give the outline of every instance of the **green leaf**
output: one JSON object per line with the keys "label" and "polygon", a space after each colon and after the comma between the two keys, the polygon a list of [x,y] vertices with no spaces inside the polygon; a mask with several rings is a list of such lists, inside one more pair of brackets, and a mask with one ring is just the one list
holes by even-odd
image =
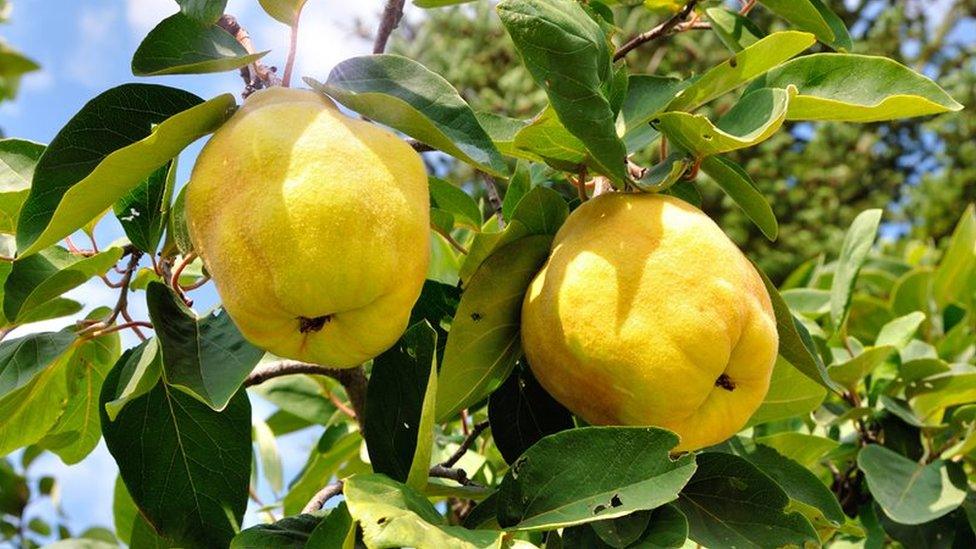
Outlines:
{"label": "green leaf", "polygon": [[578,171],[581,166],[588,165],[589,156],[585,145],[564,126],[551,106],[547,107],[517,132],[513,139],[511,154],[526,160],[544,162],[555,169],[573,172]]}
{"label": "green leaf", "polygon": [[538,85],[545,89],[551,105],[564,127],[585,145],[595,168],[620,185],[628,180],[625,163],[626,150],[615,129],[615,115],[605,91],[611,84],[614,77],[609,41],[598,23],[591,18],[579,3],[571,0],[502,0],[496,9],[524,63]]}
{"label": "green leaf", "polygon": [[423,547],[449,547],[461,549],[488,548],[502,549],[504,533],[496,531],[469,530],[459,526],[448,526],[445,519],[439,514],[423,495],[404,485],[378,474],[354,475],[346,480],[343,491],[350,515],[361,525],[364,544],[372,548]]}
{"label": "green leaf", "polygon": [[[675,99],[668,105],[667,110],[693,111],[702,105],[746,83],[788,60],[805,50],[815,42],[815,37],[809,33],[794,31],[775,32],[736,54],[728,60],[710,69],[699,78],[679,92]],[[770,83],[763,87],[787,89],[787,85],[775,85]]]}
{"label": "green leaf", "polygon": [[734,53],[754,44],[767,35],[750,20],[736,12],[717,7],[705,9],[706,17],[710,20],[712,29],[723,43],[727,47]]}
{"label": "green leaf", "polygon": [[704,115],[673,111],[660,114],[650,123],[682,149],[700,158],[753,146],[767,139],[778,131],[785,120],[791,92],[783,89],[763,88],[745,94],[715,125]]}
{"label": "green leaf", "polygon": [[434,177],[429,177],[429,183],[431,206],[451,213],[456,221],[469,228],[479,231],[483,223],[480,208],[473,198],[462,189],[444,180]]}
{"label": "green leaf", "polygon": [[809,522],[801,514],[785,512],[790,498],[775,482],[744,458],[729,454],[706,452],[697,455],[698,469],[680,494],[676,504],[688,519],[691,539],[701,545],[711,547],[763,548],[818,543],[817,534]]}
{"label": "green leaf", "polygon": [[303,8],[307,0],[259,0],[260,4],[266,13],[275,19],[289,26],[297,26]]}
{"label": "green leaf", "polygon": [[807,288],[792,288],[781,292],[782,297],[793,313],[817,318],[829,312],[830,292],[826,290]]}
{"label": "green leaf", "polygon": [[230,544],[230,549],[274,548],[279,549],[304,549],[309,540],[311,534],[323,519],[309,514],[302,514],[297,516],[286,517],[271,524],[260,524],[244,530],[234,536]]}
{"label": "green leaf", "polygon": [[511,464],[527,449],[546,436],[575,427],[571,413],[543,389],[523,360],[523,366],[516,369],[500,387],[490,394],[488,406],[488,415],[491,427],[492,440],[507,463]]}
{"label": "green leaf", "polygon": [[286,515],[298,514],[308,502],[340,469],[345,464],[359,454],[362,439],[359,433],[351,430],[348,424],[342,423],[328,427],[313,450],[303,470],[291,485],[283,501],[283,508]]}
{"label": "green leaf", "polygon": [[861,450],[857,459],[858,466],[865,475],[871,494],[889,517],[898,523],[912,525],[925,523],[947,514],[960,506],[966,497],[966,482],[960,466],[936,460],[928,464],[920,464],[880,445],[869,445]]}
{"label": "green leaf", "polygon": [[831,299],[830,316],[834,327],[839,329],[846,319],[850,308],[851,298],[858,273],[864,264],[876,236],[883,211],[879,209],[871,209],[860,213],[853,221],[845,236],[837,263],[831,287]]}
{"label": "green leaf", "polygon": [[502,217],[507,221],[511,221],[515,210],[522,198],[529,192],[532,187],[532,178],[528,163],[521,161],[518,161],[505,193],[502,206]]}
{"label": "green leaf", "polygon": [[678,444],[678,437],[671,432],[656,428],[634,427],[587,427],[565,431],[545,437],[524,453],[513,465],[499,487],[498,522],[507,529],[544,530],[624,516],[635,511],[653,509],[674,499],[695,471],[695,456],[689,453],[673,461],[668,452]]}
{"label": "green leaf", "polygon": [[972,298],[976,285],[973,281],[976,277],[976,205],[970,204],[966,209],[953,232],[947,248],[940,261],[932,280],[932,292],[938,304],[943,307],[951,302],[965,303]]}
{"label": "green leaf", "polygon": [[843,21],[820,0],[761,0],[762,4],[781,17],[785,19],[799,29],[811,32],[816,35],[819,40],[837,50],[850,50],[853,46],[851,38]]}
{"label": "green leaf", "polygon": [[833,380],[852,391],[856,389],[858,382],[882,364],[896,351],[894,347],[886,345],[882,346],[865,348],[860,354],[844,362],[832,365],[828,369],[828,373]]}
{"label": "green leaf", "polygon": [[356,534],[357,530],[344,500],[333,508],[312,533],[306,546],[310,549],[315,548],[331,548],[354,549]]}
{"label": "green leaf", "polygon": [[413,60],[398,55],[383,54],[355,57],[345,60],[332,69],[324,84],[306,77],[305,82],[314,89],[329,96],[350,109],[398,130],[492,175],[507,177],[508,170],[502,157],[468,105],[445,79]]}
{"label": "green leaf", "polygon": [[552,236],[541,235],[522,238],[492,254],[479,268],[467,285],[449,334],[439,375],[435,420],[442,422],[452,419],[458,411],[477,402],[492,392],[508,377],[521,353],[519,328],[522,302],[526,290],[548,256]]}
{"label": "green leaf", "polygon": [[652,511],[639,511],[614,519],[593,522],[589,524],[603,542],[613,548],[625,548],[637,542],[649,524],[652,515]]}
{"label": "green leaf", "polygon": [[144,252],[151,254],[155,253],[165,230],[176,177],[176,161],[173,160],[149,175],[145,180],[115,203],[114,212],[131,243]]}
{"label": "green leaf", "polygon": [[776,318],[779,341],[779,356],[784,359],[809,378],[829,389],[840,392],[840,386],[829,377],[825,367],[809,334],[802,324],[794,318],[779,292],[762,270],[758,270],[769,294]]}
{"label": "green leaf", "polygon": [[203,24],[211,24],[216,22],[224,12],[228,0],[176,0],[180,6],[181,12]]}
{"label": "green leaf", "polygon": [[[787,117],[791,120],[836,120],[860,122],[880,121],[957,111],[963,108],[932,80],[888,58],[861,55],[822,53],[806,56],[793,60],[769,72],[757,85],[768,87],[785,87],[793,84],[799,92],[791,101]],[[851,86],[850,82],[858,82],[857,86]]]}
{"label": "green leaf", "polygon": [[228,32],[215,24],[205,26],[183,13],[176,13],[160,22],[143,40],[134,53],[131,64],[132,73],[137,76],[208,73],[230,71],[252,63],[264,56],[268,51],[251,54]]}
{"label": "green leaf", "polygon": [[906,396],[911,402],[913,408],[919,417],[927,421],[931,418],[937,419],[936,414],[953,405],[976,402],[976,373],[969,371],[961,373],[952,372],[924,378],[910,383],[906,390]]}
{"label": "green leaf", "polygon": [[0,429],[0,455],[7,455],[16,449],[38,442],[57,421],[64,408],[64,401],[68,396],[67,367],[76,339],[75,332],[68,330],[57,332],[40,333],[2,342],[0,346],[0,417],[4,417]]}
{"label": "green leaf", "polygon": [[782,432],[755,438],[756,443],[775,449],[781,455],[797,462],[808,469],[813,469],[822,457],[839,446],[838,442],[828,438],[819,436],[796,432]]}
{"label": "green leaf", "polygon": [[884,325],[879,333],[875,343],[876,346],[890,345],[898,349],[905,347],[913,337],[915,333],[927,316],[920,311],[916,311],[897,318]]}
{"label": "green leaf", "polygon": [[[106,414],[101,417],[103,433],[109,450],[114,457],[125,485],[141,513],[158,533],[188,548],[227,546],[241,522],[247,504],[251,455],[251,408],[245,393],[241,391],[234,396],[222,412],[218,412],[161,382],[149,392],[129,402],[112,422]],[[110,372],[104,383],[100,398],[101,408],[121,392],[122,368],[120,364]]]}
{"label": "green leaf", "polygon": [[799,463],[781,454],[773,448],[759,444],[740,456],[747,459],[761,471],[775,481],[792,500],[814,508],[834,527],[838,527],[846,522],[846,517],[837,499],[816,475]]}
{"label": "green leaf", "polygon": [[156,385],[162,373],[162,367],[161,356],[158,349],[158,339],[152,338],[136,347],[126,350],[116,362],[116,368],[120,369],[120,375],[118,384],[119,390],[105,404],[106,415],[114,422],[118,414],[127,403],[151,391]]}
{"label": "green leaf", "polygon": [[687,83],[674,78],[651,75],[635,74],[629,77],[627,95],[621,109],[618,122],[618,133],[622,122],[623,126],[623,138],[628,151],[634,151],[639,150],[648,145],[659,135],[648,123],[665,108],[675,95]]}
{"label": "green leaf", "polygon": [[665,192],[677,183],[693,164],[693,158],[681,151],[673,151],[661,161],[649,169],[638,179],[633,183],[636,187],[645,192]]}
{"label": "green leaf", "polygon": [[[79,462],[94,450],[101,438],[101,429],[98,397],[108,372],[116,362],[121,353],[119,333],[110,333],[80,344],[74,351],[67,365],[68,387],[68,399],[66,408],[56,424],[38,444],[58,455],[65,464],[71,465]],[[106,311],[98,311],[100,315]]]}
{"label": "green leaf", "polygon": [[147,288],[147,307],[160,343],[164,379],[168,385],[178,387],[215,410],[223,409],[241,386],[244,380],[264,355],[264,351],[255,347],[244,339],[228,314],[219,309],[201,318],[197,317],[170,288],[159,282],[150,282]]}
{"label": "green leaf", "polygon": [[816,409],[823,401],[826,395],[826,390],[823,385],[815,382],[779,355],[774,366],[768,391],[760,407],[755,411],[746,425],[756,425],[767,422],[803,416]]}
{"label": "green leaf", "polygon": [[431,460],[434,420],[434,400],[437,390],[437,371],[435,351],[437,342],[437,334],[425,320],[409,328],[394,346],[374,359],[367,391],[367,403],[364,425],[365,439],[373,470],[386,475],[420,491],[426,484]]}
{"label": "green leaf", "polygon": [[744,212],[769,240],[774,241],[778,235],[778,223],[770,205],[756,187],[752,180],[742,167],[727,158],[716,156],[706,158],[700,166]]}
{"label": "green leaf", "polygon": [[504,231],[492,233],[484,232],[476,234],[463,264],[459,272],[459,278],[467,284],[486,259],[504,246],[523,238],[535,235],[549,235],[554,236],[569,214],[569,209],[566,203],[556,191],[543,187],[535,187],[522,198],[514,209],[510,221]]}
{"label": "green leaf", "polygon": [[36,164],[45,149],[45,145],[30,141],[18,139],[0,139],[0,233],[15,234],[17,218],[28,193]]}
{"label": "green leaf", "polygon": [[35,255],[18,258],[4,284],[3,307],[4,317],[15,323],[22,323],[27,315],[41,306],[64,293],[83,284],[93,277],[103,274],[115,265],[122,255],[122,248],[112,248],[90,257],[77,256],[60,247],[50,247]]}
{"label": "green leaf", "polygon": [[329,425],[332,416],[338,411],[328,396],[330,386],[321,383],[311,376],[305,375],[290,375],[271,379],[249,389],[254,393],[274,404],[280,409],[313,424]]}
{"label": "green leaf", "polygon": [[22,257],[35,253],[77,230],[106,210],[117,200],[193,141],[215,130],[229,116],[234,105],[233,95],[225,94],[205,102],[193,94],[172,88],[149,84],[125,84],[106,91],[90,101],[66,124],[50,144],[37,164],[30,193],[24,204],[18,223],[17,245]]}
{"label": "green leaf", "polygon": [[265,421],[253,420],[253,438],[257,448],[257,454],[261,467],[261,472],[273,493],[280,493],[284,486],[281,457],[274,433]]}
{"label": "green leaf", "polygon": [[113,508],[113,515],[116,537],[130,547],[164,548],[177,547],[173,543],[159,536],[139,512],[126,487],[120,476],[116,476],[114,485]]}
{"label": "green leaf", "polygon": [[167,230],[167,234],[179,252],[184,255],[194,251],[194,246],[190,237],[185,215],[185,192],[188,186],[184,186],[177,195],[170,210]]}
{"label": "green leaf", "polygon": [[21,77],[25,74],[40,69],[40,66],[34,61],[8,46],[3,39],[0,39],[0,101],[8,99],[14,99],[18,91]]}

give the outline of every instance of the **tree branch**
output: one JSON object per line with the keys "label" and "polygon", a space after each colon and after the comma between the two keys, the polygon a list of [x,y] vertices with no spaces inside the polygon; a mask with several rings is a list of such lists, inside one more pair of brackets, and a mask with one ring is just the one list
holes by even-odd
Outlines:
{"label": "tree branch", "polygon": [[430,477],[441,478],[452,480],[464,486],[483,487],[480,483],[470,480],[464,470],[459,468],[449,468],[442,465],[435,465],[430,469],[428,473]]}
{"label": "tree branch", "polygon": [[[241,96],[246,99],[253,91],[281,84],[275,75],[275,67],[268,67],[257,61],[240,69],[240,74],[245,84],[245,88]],[[256,53],[248,33],[239,23],[236,16],[224,13],[216,24],[233,36],[244,48],[250,54]]]}
{"label": "tree branch", "polygon": [[316,493],[309,501],[302,510],[302,514],[314,513],[320,511],[326,502],[333,497],[341,494],[345,483],[341,480],[329,484]]}
{"label": "tree branch", "polygon": [[488,200],[496,214],[498,214],[498,220],[500,228],[504,226],[504,221],[501,215],[502,207],[502,200],[497,187],[497,183],[494,177],[484,172],[478,172],[485,184]]}
{"label": "tree branch", "polygon": [[447,468],[451,468],[459,461],[480,435],[483,432],[489,427],[489,422],[486,420],[476,424],[475,424],[470,434],[465,439],[454,453],[446,460],[439,465],[440,467]]}
{"label": "tree branch", "polygon": [[385,51],[389,37],[399,24],[402,18],[405,0],[388,0],[384,9],[374,42],[373,51],[374,54],[380,54]]}
{"label": "tree branch", "polygon": [[694,9],[699,0],[690,0],[682,9],[667,20],[650,30],[637,35],[620,47],[615,53],[613,57],[613,61],[617,61],[621,59],[634,49],[644,44],[655,40],[670,33],[678,24],[686,20]]}

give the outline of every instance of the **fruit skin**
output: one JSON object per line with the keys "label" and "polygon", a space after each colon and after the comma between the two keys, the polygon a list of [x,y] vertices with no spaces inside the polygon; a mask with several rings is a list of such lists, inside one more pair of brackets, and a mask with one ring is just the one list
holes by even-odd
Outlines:
{"label": "fruit skin", "polygon": [[522,307],[522,342],[530,367],[543,387],[567,408],[591,424],[656,425],[676,432],[682,439],[675,451],[688,451],[721,442],[740,430],[765,397],[779,346],[772,304],[759,273],[722,230],[700,210],[678,199],[662,195],[611,193],[589,200],[574,211],[555,237],[552,254],[529,288]]}
{"label": "fruit skin", "polygon": [[256,345],[282,357],[334,367],[353,367],[391,347],[403,332],[426,275],[429,258],[429,200],[426,170],[420,157],[409,145],[384,128],[343,115],[328,99],[308,90],[272,88],[254,93],[206,145],[196,161],[186,193],[186,215],[190,237],[214,281],[225,308],[245,337]]}

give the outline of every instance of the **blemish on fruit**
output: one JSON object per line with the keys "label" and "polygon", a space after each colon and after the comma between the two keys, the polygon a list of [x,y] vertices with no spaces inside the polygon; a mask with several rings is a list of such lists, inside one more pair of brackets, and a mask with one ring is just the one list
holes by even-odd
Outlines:
{"label": "blemish on fruit", "polygon": [[304,334],[307,333],[320,331],[331,319],[333,315],[326,315],[314,318],[302,317],[298,317],[299,325],[299,331]]}
{"label": "blemish on fruit", "polygon": [[717,378],[715,382],[715,386],[720,387],[731,392],[735,389],[736,385],[727,375],[723,373]]}

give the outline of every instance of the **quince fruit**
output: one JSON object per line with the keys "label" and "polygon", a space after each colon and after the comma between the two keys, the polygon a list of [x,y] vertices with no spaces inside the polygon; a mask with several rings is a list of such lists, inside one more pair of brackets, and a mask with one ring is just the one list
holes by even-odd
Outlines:
{"label": "quince fruit", "polygon": [[186,193],[186,216],[190,238],[213,279],[226,311],[249,342],[282,357],[334,367],[353,367],[393,346],[404,330],[424,282],[429,259],[429,200],[426,170],[420,157],[409,145],[385,128],[343,115],[329,99],[311,91],[277,87],[256,92],[210,139],[197,158]]}
{"label": "quince fruit", "polygon": [[705,213],[678,199],[662,195],[613,192],[591,199],[574,211],[554,239],[550,258],[531,284],[522,307],[522,342],[529,365],[542,386],[568,409],[591,424],[644,425],[665,427],[682,438],[675,451],[688,451],[721,442],[739,431],[765,398],[778,349],[776,323],[769,296],[755,267]]}

